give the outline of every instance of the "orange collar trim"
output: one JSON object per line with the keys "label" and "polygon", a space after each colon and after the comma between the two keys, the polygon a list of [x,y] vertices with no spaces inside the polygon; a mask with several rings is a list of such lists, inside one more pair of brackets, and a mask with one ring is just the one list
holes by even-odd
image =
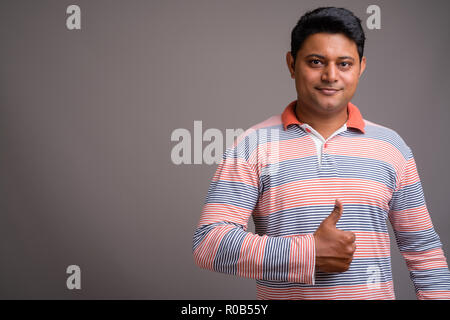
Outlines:
{"label": "orange collar trim", "polygon": [[[348,119],[346,123],[347,127],[351,127],[359,130],[363,133],[365,133],[364,129],[365,125],[363,118],[359,110],[356,106],[349,102],[347,107],[348,113]],[[294,100],[286,107],[281,116],[282,121],[284,130],[287,130],[287,127],[292,124],[297,124],[302,125],[303,123],[298,120],[294,111],[294,108],[296,104],[297,100]]]}

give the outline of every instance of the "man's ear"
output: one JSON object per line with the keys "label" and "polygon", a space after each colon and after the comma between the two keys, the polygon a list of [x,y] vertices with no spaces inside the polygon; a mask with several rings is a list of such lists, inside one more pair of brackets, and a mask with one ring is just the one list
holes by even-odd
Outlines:
{"label": "man's ear", "polygon": [[292,79],[295,79],[295,68],[294,57],[293,59],[292,55],[290,51],[286,53],[286,62]]}
{"label": "man's ear", "polygon": [[366,58],[364,55],[361,60],[360,67],[360,72],[359,77],[361,77],[366,67]]}

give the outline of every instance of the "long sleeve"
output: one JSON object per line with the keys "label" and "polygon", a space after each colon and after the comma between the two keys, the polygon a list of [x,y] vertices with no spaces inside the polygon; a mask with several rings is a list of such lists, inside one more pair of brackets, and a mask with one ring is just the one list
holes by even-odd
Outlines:
{"label": "long sleeve", "polygon": [[315,246],[313,234],[288,237],[273,237],[247,232],[248,221],[259,199],[260,180],[257,165],[251,165],[249,159],[256,154],[247,148],[239,148],[235,146],[227,149],[212,179],[197,228],[193,238],[193,253],[196,264],[202,268],[218,272],[256,279],[287,281],[314,284],[315,254]]}
{"label": "long sleeve", "polygon": [[393,194],[390,205],[389,219],[393,228],[399,250],[404,258],[410,273],[410,277],[415,287],[416,293],[418,299],[450,299],[450,274],[440,239],[434,228],[427,208],[421,183],[412,151],[408,148],[408,154],[400,172],[398,182]]}

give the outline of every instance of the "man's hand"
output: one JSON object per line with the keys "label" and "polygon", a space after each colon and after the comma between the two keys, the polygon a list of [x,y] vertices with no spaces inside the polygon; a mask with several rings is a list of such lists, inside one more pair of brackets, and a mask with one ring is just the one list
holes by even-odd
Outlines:
{"label": "man's hand", "polygon": [[339,199],[336,199],[334,209],[327,218],[325,218],[317,229],[314,234],[316,253],[316,266],[320,271],[327,272],[342,272],[347,271],[353,258],[353,254],[356,248],[355,241],[355,234],[349,231],[344,231],[336,228],[336,224],[341,217],[343,210],[343,206]]}

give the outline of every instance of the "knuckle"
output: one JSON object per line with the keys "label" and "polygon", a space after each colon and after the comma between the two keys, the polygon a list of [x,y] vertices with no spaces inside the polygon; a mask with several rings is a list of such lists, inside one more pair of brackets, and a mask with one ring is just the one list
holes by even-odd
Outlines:
{"label": "knuckle", "polygon": [[346,242],[354,243],[356,239],[355,235],[353,234],[355,233],[349,232],[347,234],[346,232],[345,238]]}
{"label": "knuckle", "polygon": [[353,246],[347,246],[347,248],[346,253],[350,256],[352,256],[354,252],[355,251]]}

